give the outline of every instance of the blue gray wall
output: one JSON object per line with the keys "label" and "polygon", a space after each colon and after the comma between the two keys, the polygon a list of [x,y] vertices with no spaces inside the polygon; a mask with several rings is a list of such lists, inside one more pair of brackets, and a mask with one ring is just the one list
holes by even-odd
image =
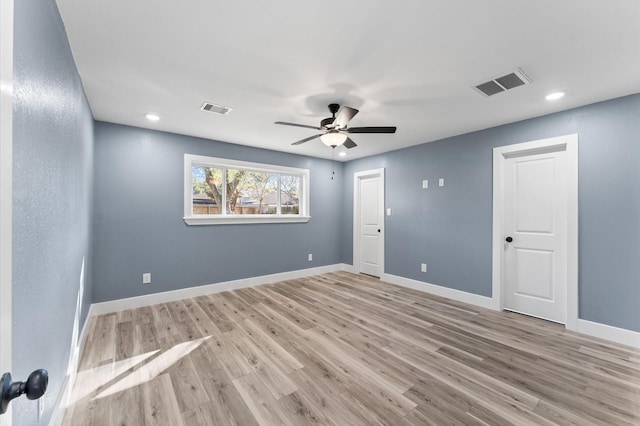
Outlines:
{"label": "blue gray wall", "polygon": [[[340,244],[342,191],[344,186],[341,164],[323,160],[119,125],[97,122],[95,126],[95,207],[93,253],[94,257],[94,280],[93,301],[98,302],[233,280],[333,264],[341,262]],[[310,207],[311,220],[307,223],[188,226],[183,221],[183,159],[185,153],[310,169],[311,194]],[[152,273],[152,284],[143,285],[141,275],[146,272]],[[336,169],[335,180],[330,180],[333,165]],[[307,262],[307,253],[313,253],[313,262]]]}
{"label": "blue gray wall", "polygon": [[[12,329],[13,377],[24,381],[31,371],[38,368],[47,368],[50,374],[49,389],[45,395],[45,411],[42,423],[48,422],[67,372],[80,280],[81,264],[85,258],[85,277],[90,277],[90,230],[93,147],[93,121],[70,50],[64,27],[54,0],[21,0],[15,2],[14,41],[14,153],[13,246]],[[37,422],[37,404],[23,397],[12,402],[14,425],[31,425]],[[91,296],[91,284],[86,281],[80,326],[86,317]]]}
{"label": "blue gray wall", "polygon": [[[467,134],[350,162],[345,165],[345,179],[342,244],[343,263],[352,263],[352,177],[355,172],[382,167],[386,168],[386,207],[392,208],[393,215],[386,218],[385,272],[391,274],[491,297],[492,180],[492,148],[517,143],[575,133],[579,133],[579,316],[583,319],[640,332],[640,95],[633,95],[572,110]],[[422,179],[429,179],[429,190],[420,189]],[[419,267],[422,262],[428,263],[428,273],[421,273]],[[437,178],[445,178],[445,188],[437,187]]]}
{"label": "blue gray wall", "polygon": [[[35,368],[46,367],[51,375],[43,423],[48,422],[66,373],[75,315],[79,314],[82,327],[89,303],[288,271],[352,261],[352,173],[381,166],[387,170],[386,205],[393,209],[393,216],[386,218],[386,272],[490,297],[491,293],[491,148],[571,133],[580,134],[579,222],[580,242],[579,310],[580,318],[640,332],[640,94],[341,164],[328,161],[99,122],[94,124],[70,51],[64,28],[54,0],[23,0],[15,3],[14,118],[13,375],[23,380]],[[304,224],[186,226],[182,220],[182,171],[184,152],[311,169],[311,222]],[[12,402],[16,426],[36,423],[36,404],[23,398]],[[76,311],[83,258],[85,262],[84,298]],[[141,277],[144,272],[152,272],[152,284],[142,286]],[[429,179],[431,187],[427,192],[420,188],[421,179]],[[428,262],[429,273],[419,273],[419,263]],[[445,188],[434,186],[440,176],[446,180]],[[307,262],[307,253],[314,253],[314,262]]]}

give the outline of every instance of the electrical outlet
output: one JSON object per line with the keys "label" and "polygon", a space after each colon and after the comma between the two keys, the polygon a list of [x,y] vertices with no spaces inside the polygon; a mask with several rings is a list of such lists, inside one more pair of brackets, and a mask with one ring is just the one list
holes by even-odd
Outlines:
{"label": "electrical outlet", "polygon": [[313,259],[313,255],[312,254],[308,254],[308,260],[310,263]]}
{"label": "electrical outlet", "polygon": [[426,263],[422,263],[421,266],[421,272],[425,273],[426,271],[427,273],[427,265]]}
{"label": "electrical outlet", "polygon": [[151,273],[143,273],[142,282],[143,284],[147,284],[151,283]]}
{"label": "electrical outlet", "polygon": [[392,215],[391,211],[392,212],[391,208],[387,208],[387,216],[391,216]]}
{"label": "electrical outlet", "polygon": [[438,184],[440,187],[444,187],[445,186],[444,179],[445,178],[439,178]]}
{"label": "electrical outlet", "polygon": [[427,189],[428,187],[428,180],[423,180],[422,183],[422,187],[423,189]]}

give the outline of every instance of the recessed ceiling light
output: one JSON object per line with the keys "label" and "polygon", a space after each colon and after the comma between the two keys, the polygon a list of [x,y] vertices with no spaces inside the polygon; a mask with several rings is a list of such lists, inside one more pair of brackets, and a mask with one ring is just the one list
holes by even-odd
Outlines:
{"label": "recessed ceiling light", "polygon": [[557,100],[561,98],[565,95],[565,92],[561,92],[563,91],[559,92],[555,92],[550,94],[545,97],[545,99],[550,101]]}
{"label": "recessed ceiling light", "polygon": [[346,152],[342,151],[341,153],[340,151],[338,155],[341,157],[345,157],[346,156]]}
{"label": "recessed ceiling light", "polygon": [[161,118],[157,115],[152,113],[146,113],[145,116],[149,121],[157,121]]}

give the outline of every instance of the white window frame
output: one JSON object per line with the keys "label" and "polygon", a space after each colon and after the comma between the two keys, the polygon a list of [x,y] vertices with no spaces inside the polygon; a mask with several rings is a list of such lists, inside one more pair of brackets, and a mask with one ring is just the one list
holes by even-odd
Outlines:
{"label": "white window frame", "polygon": [[[248,224],[257,223],[298,223],[310,221],[309,210],[309,178],[310,174],[308,169],[296,168],[212,157],[189,154],[184,154],[184,222],[188,225]],[[299,214],[281,214],[279,205],[277,214],[263,215],[257,214],[251,215],[247,214],[229,215],[222,207],[221,214],[213,215],[193,215],[193,204],[192,167],[195,165],[225,169],[247,169],[251,171],[296,175],[301,177],[300,187],[301,193],[299,208]]]}

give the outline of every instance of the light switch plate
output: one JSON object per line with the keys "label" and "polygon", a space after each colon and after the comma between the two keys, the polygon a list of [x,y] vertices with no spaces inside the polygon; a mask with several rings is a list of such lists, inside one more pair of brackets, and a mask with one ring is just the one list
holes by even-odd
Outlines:
{"label": "light switch plate", "polygon": [[427,189],[428,187],[428,180],[423,180],[422,183],[422,187],[423,189]]}
{"label": "light switch plate", "polygon": [[438,183],[440,187],[444,187],[445,186],[444,182],[444,178],[440,178],[438,182]]}

